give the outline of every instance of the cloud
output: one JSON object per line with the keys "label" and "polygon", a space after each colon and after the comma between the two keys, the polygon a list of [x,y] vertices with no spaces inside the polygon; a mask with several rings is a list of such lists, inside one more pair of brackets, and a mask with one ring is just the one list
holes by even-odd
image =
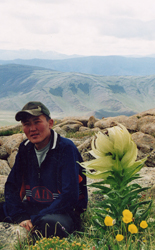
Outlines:
{"label": "cloud", "polygon": [[50,50],[70,54],[97,54],[102,55],[107,54],[122,54],[132,54],[136,52],[143,53],[145,47],[145,54],[149,51],[155,53],[155,46],[153,42],[155,39],[155,21],[154,17],[155,7],[155,2],[152,0],[132,0],[128,1],[120,0],[39,0],[13,0],[0,0],[0,28],[1,32],[0,45],[0,49],[19,49],[23,48],[28,49]]}
{"label": "cloud", "polygon": [[117,18],[119,19],[111,20],[104,20],[104,19],[100,21],[99,29],[102,35],[107,36],[113,36],[119,38],[130,38],[128,39],[135,38],[139,38],[147,40],[154,40],[155,38],[155,20],[144,22],[146,21],[136,20],[138,19],[121,18],[123,19]]}

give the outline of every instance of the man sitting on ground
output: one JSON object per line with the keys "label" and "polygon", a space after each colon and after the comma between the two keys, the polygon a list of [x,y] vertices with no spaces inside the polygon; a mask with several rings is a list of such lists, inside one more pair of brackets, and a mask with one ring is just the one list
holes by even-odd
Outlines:
{"label": "man sitting on ground", "polygon": [[[0,214],[0,221],[12,223],[19,223],[20,226],[24,227],[29,231],[33,229],[39,230],[43,236],[50,237],[48,236],[56,235],[63,237],[67,236],[67,233],[71,233],[75,230],[79,230],[80,214],[87,208],[87,198],[86,177],[82,174],[83,168],[77,163],[82,161],[81,156],[76,147],[71,140],[62,137],[53,130],[52,131],[53,121],[50,116],[50,113],[46,106],[39,102],[29,102],[24,106],[22,110],[17,113],[15,117],[16,121],[21,121],[24,133],[28,137],[25,141],[21,143],[14,165],[8,177],[5,187],[5,201],[2,207],[1,203]],[[23,200],[24,196],[27,198]]]}

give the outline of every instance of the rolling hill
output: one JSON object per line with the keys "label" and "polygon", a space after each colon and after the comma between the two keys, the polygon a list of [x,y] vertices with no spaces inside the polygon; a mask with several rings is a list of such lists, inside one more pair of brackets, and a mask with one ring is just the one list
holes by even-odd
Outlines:
{"label": "rolling hill", "polygon": [[46,104],[51,112],[53,117],[75,116],[88,115],[86,116],[94,115],[99,118],[111,116],[124,115],[132,115],[139,112],[150,109],[155,107],[155,75],[147,76],[101,76],[89,74],[61,72],[43,68],[13,64],[7,65],[0,65],[0,110],[15,111],[15,112],[21,109],[26,102],[33,100],[40,101]]}

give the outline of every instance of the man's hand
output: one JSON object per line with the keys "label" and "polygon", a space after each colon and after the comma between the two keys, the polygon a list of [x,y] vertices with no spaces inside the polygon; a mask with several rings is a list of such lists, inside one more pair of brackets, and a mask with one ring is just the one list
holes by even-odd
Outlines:
{"label": "man's hand", "polygon": [[23,221],[19,224],[20,226],[26,228],[29,232],[33,227],[33,226],[31,222],[31,220],[27,220]]}

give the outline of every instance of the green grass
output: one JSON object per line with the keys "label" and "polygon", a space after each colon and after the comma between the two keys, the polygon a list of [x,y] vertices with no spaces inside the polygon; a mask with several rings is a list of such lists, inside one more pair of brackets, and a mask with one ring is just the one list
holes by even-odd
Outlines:
{"label": "green grass", "polygon": [[[93,194],[90,199],[88,203],[88,208],[85,213],[81,215],[82,223],[81,232],[76,232],[76,234],[69,235],[65,240],[64,246],[62,245],[63,241],[62,242],[60,238],[54,239],[55,243],[53,243],[52,239],[38,239],[35,247],[30,238],[24,243],[19,242],[15,247],[16,250],[29,250],[33,249],[35,250],[40,249],[44,250],[49,249],[58,250],[62,249],[79,250],[93,250],[91,249],[98,250],[155,250],[155,200],[154,200],[148,219],[151,218],[152,222],[148,222],[148,228],[143,230],[139,230],[138,234],[131,235],[126,239],[120,242],[117,242],[114,235],[117,232],[113,232],[112,228],[109,227],[109,229],[105,231],[101,228],[96,229],[95,226],[92,215],[93,215],[93,211],[94,205],[96,200],[100,199],[100,195]],[[145,193],[142,197],[148,198],[150,195],[150,193]]]}
{"label": "green grass", "polygon": [[20,127],[19,129],[15,128],[13,129],[11,129],[0,131],[0,136],[7,136],[19,133],[23,133],[22,129]]}
{"label": "green grass", "polygon": [[85,130],[87,131],[81,132],[77,131],[79,132],[74,131],[68,132],[67,131],[66,138],[73,138],[80,139],[86,136],[92,137],[91,136],[95,135],[95,132],[93,131],[88,130],[90,131]]}

